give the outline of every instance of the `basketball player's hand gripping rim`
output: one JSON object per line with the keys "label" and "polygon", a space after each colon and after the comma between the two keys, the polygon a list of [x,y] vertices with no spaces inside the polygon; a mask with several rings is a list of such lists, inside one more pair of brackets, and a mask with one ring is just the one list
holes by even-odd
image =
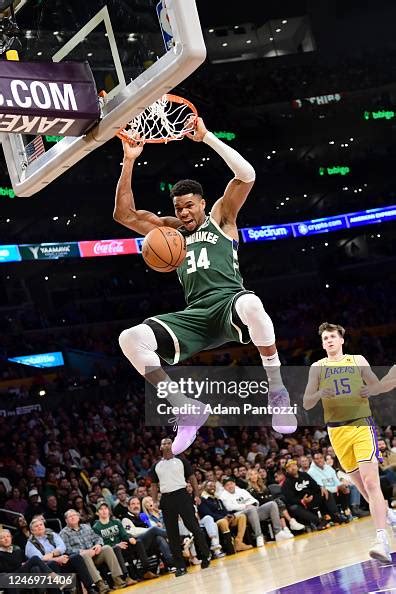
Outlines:
{"label": "basketball player's hand gripping rim", "polygon": [[186,127],[189,127],[192,123],[193,120],[195,120],[195,129],[194,133],[186,132],[186,136],[190,139],[197,142],[202,142],[205,135],[208,131],[201,117],[191,116],[186,123]]}
{"label": "basketball player's hand gripping rim", "polygon": [[143,150],[143,144],[137,145],[132,145],[127,141],[123,140],[122,142],[125,160],[135,160],[139,157]]}

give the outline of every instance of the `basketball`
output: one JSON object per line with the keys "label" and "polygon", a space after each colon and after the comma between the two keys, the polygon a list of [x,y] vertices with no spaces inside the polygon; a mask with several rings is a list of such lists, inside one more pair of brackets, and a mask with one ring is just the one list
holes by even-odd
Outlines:
{"label": "basketball", "polygon": [[186,255],[186,246],[185,239],[180,232],[175,229],[168,227],[158,227],[149,232],[145,238],[142,247],[142,255],[147,265],[154,270],[158,272],[170,272],[175,270],[180,266]]}

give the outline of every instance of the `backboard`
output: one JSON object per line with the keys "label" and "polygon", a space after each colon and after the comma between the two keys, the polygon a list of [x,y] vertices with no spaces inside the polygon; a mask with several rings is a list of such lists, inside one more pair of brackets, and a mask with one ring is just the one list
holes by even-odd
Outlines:
{"label": "backboard", "polygon": [[129,121],[159,97],[168,92],[190,75],[205,59],[206,51],[196,7],[195,0],[118,0],[81,2],[76,0],[66,3],[60,0],[40,5],[24,0],[14,2],[17,23],[24,32],[22,60],[57,61],[67,60],[88,61],[94,76],[98,93],[103,90],[107,93],[100,123],[83,137],[68,137],[59,141],[33,162],[27,163],[24,147],[33,138],[16,134],[1,134],[1,140],[13,188],[17,196],[30,196],[47,185],[89,153],[109,140]]}

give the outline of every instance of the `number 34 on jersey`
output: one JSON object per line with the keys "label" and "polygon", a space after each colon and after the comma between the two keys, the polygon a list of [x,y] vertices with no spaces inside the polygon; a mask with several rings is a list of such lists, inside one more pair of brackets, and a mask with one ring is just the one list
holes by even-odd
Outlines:
{"label": "number 34 on jersey", "polygon": [[197,258],[194,250],[188,250],[186,256],[187,266],[186,273],[189,274],[196,272],[197,268],[208,269],[210,265],[210,261],[208,257],[207,248],[202,247]]}
{"label": "number 34 on jersey", "polygon": [[236,293],[243,290],[243,282],[239,271],[238,254],[238,242],[225,234],[212,218],[208,217],[198,230],[191,234],[185,234],[187,247],[187,256],[177,270],[178,276],[184,289],[187,305],[215,293]]}

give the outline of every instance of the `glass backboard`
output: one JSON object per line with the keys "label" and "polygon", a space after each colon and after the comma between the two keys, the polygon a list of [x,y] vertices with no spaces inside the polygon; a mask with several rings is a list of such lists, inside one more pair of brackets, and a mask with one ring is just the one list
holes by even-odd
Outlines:
{"label": "glass backboard", "polygon": [[107,2],[73,0],[66,3],[60,0],[49,3],[18,0],[14,3],[17,23],[22,32],[21,38],[23,47],[20,53],[21,59],[31,61],[63,61],[67,60],[88,61],[91,67],[98,92],[105,91],[107,95],[100,123],[84,137],[64,139],[52,146],[38,159],[27,166],[24,156],[24,146],[33,139],[13,134],[2,134],[1,139],[14,191],[19,196],[29,196],[38,191],[87,154],[111,138],[131,119],[163,94],[168,92],[192,73],[205,59],[206,51],[194,0],[114,0]]}

